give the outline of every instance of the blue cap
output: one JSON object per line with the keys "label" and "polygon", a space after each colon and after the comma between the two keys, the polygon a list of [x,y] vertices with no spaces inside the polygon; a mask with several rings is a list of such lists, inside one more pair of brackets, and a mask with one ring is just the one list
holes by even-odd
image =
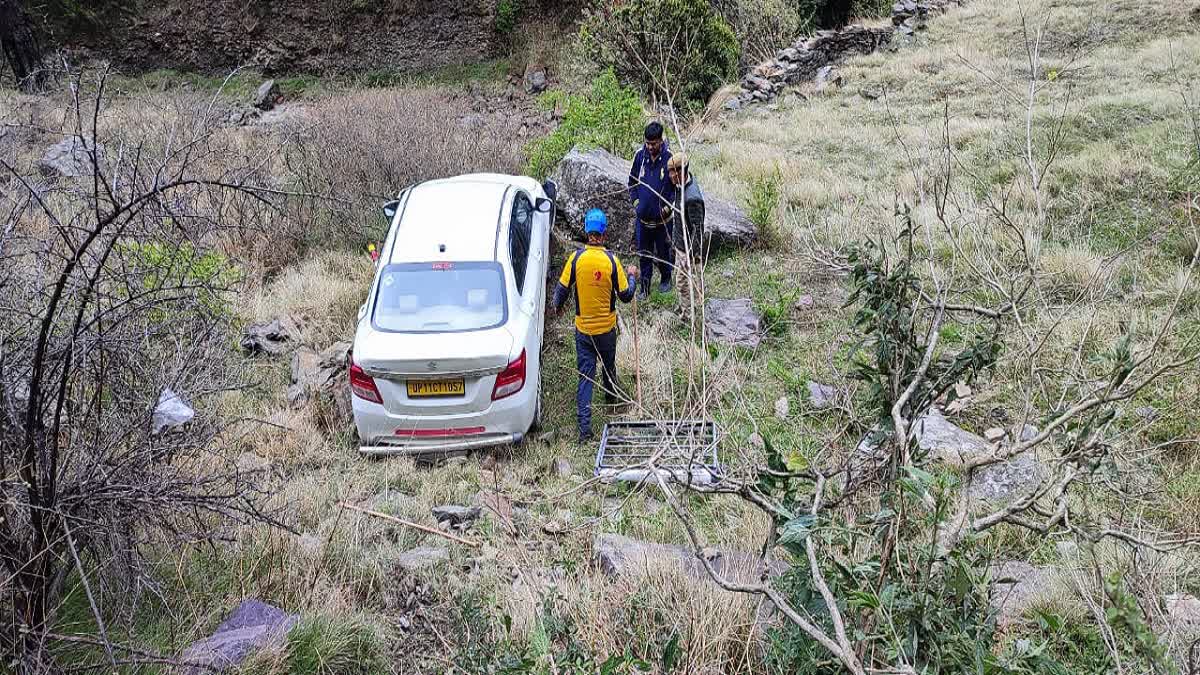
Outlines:
{"label": "blue cap", "polygon": [[586,233],[604,234],[607,227],[607,218],[605,213],[600,209],[596,208],[588,211],[585,217],[584,228]]}

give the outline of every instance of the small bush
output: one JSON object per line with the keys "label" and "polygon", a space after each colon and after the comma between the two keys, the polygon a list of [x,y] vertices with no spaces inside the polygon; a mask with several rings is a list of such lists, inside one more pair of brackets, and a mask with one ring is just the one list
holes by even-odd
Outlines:
{"label": "small bush", "polygon": [[634,142],[642,136],[645,118],[641,103],[635,91],[620,85],[613,71],[608,70],[594,80],[590,91],[582,95],[568,95],[553,91],[542,98],[543,104],[551,108],[565,104],[564,117],[559,127],[549,136],[533,141],[527,148],[526,173],[540,179],[549,174],[557,164],[574,146],[599,147],[625,158],[630,158]]}
{"label": "small bush", "polygon": [[340,617],[318,616],[304,620],[289,633],[286,648],[286,672],[290,675],[369,675],[385,671],[385,651],[383,639],[374,625],[363,619],[355,617]]}
{"label": "small bush", "polygon": [[731,27],[713,8],[707,0],[606,0],[587,12],[579,35],[581,46],[603,66],[612,67],[622,79],[639,84],[647,93],[657,97],[670,97],[676,104],[701,106],[725,83],[736,77],[740,51],[738,41]]}
{"label": "small bush", "polygon": [[760,240],[769,248],[781,243],[782,233],[776,217],[781,197],[782,181],[782,174],[777,169],[772,172],[754,177],[750,182],[747,203],[748,216],[758,229]]}
{"label": "small bush", "polygon": [[499,0],[496,7],[495,24],[495,28],[498,33],[505,36],[511,36],[514,32],[521,13],[521,0]]}

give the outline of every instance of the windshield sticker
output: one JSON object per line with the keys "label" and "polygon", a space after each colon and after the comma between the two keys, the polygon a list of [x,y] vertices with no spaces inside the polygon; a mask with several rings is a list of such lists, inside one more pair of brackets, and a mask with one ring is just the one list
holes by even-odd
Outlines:
{"label": "windshield sticker", "polygon": [[388,274],[383,277],[382,282],[384,286],[389,287],[394,284],[394,279],[392,274]]}

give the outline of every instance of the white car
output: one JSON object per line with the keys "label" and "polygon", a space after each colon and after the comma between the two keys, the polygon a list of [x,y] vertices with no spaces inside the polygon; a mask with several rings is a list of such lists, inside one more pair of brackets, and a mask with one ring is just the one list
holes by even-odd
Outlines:
{"label": "white car", "polygon": [[554,216],[555,187],[530,178],[479,174],[421,183],[404,191],[383,209],[392,223],[379,255],[378,268],[367,302],[360,308],[350,370],[353,412],[363,454],[372,456],[443,453],[519,442],[537,424],[540,413],[541,358],[550,231]]}

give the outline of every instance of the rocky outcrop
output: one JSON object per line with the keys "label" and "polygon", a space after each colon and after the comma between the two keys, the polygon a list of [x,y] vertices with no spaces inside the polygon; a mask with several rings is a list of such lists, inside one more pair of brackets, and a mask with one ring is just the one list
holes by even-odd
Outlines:
{"label": "rocky outcrop", "polygon": [[778,52],[774,58],[755,67],[741,80],[739,92],[724,103],[725,111],[736,111],[753,104],[771,101],[789,86],[812,81],[819,90],[842,85],[842,75],[834,65],[851,56],[869,54],[892,42],[896,35],[907,36],[925,28],[931,17],[952,7],[962,5],[966,0],[904,0],[893,5],[892,26],[873,28],[854,25],[839,30],[821,31],[816,36],[803,38],[792,45]]}
{"label": "rocky outcrop", "polygon": [[201,11],[191,0],[162,0],[129,9],[129,3],[112,0],[88,0],[88,30],[79,30],[79,21],[65,23],[62,11],[43,10],[43,18],[54,27],[49,32],[81,60],[109,60],[125,73],[164,68],[222,74],[240,66],[271,73],[334,74],[425,71],[436,68],[481,62],[495,55],[501,40],[495,29],[495,2],[442,2],[435,0],[406,0],[402,2],[245,2],[241,0],[208,0]]}
{"label": "rocky outcrop", "polygon": [[[577,146],[567,154],[557,167],[551,177],[559,186],[558,209],[571,233],[581,238],[584,213],[593,208],[605,210],[609,220],[608,243],[610,248],[620,252],[630,252],[633,248],[633,232],[634,212],[626,189],[631,163],[602,149],[585,150]],[[744,211],[736,205],[706,193],[705,198],[706,213],[705,230],[714,247],[724,245],[739,246],[751,244],[756,238],[757,230]]]}

